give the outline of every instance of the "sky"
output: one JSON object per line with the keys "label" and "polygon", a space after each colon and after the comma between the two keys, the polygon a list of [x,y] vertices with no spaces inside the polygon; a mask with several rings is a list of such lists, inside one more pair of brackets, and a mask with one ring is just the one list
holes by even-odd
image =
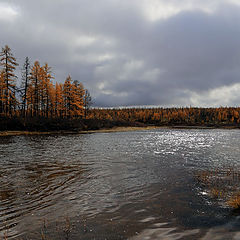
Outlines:
{"label": "sky", "polygon": [[32,64],[37,59],[42,65],[46,62],[52,67],[52,71],[56,81],[63,82],[70,73],[73,80],[79,80],[90,92],[93,98],[94,106],[103,107],[130,106],[151,106],[172,107],[197,106],[201,107],[240,106],[240,0],[90,0],[43,0],[39,1],[19,0],[0,0],[0,46],[9,45],[19,64],[20,69],[27,55],[30,59]]}

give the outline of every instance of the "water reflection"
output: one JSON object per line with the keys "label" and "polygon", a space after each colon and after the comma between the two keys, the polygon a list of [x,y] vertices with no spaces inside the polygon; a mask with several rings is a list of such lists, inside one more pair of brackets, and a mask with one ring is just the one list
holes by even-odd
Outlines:
{"label": "water reflection", "polygon": [[208,238],[209,234],[220,230],[226,232],[225,224],[235,222],[236,218],[227,207],[221,206],[206,195],[201,194],[201,190],[195,180],[194,175],[195,171],[224,166],[239,166],[239,147],[240,132],[235,130],[163,130],[83,135],[33,136],[21,136],[0,138],[0,226],[1,236],[8,229],[8,238],[26,237],[34,239],[40,233],[42,224],[46,220],[51,233],[50,239],[58,239],[59,233],[56,229],[56,222],[64,222],[67,216],[73,225],[71,239],[95,239],[135,239],[189,239]]}

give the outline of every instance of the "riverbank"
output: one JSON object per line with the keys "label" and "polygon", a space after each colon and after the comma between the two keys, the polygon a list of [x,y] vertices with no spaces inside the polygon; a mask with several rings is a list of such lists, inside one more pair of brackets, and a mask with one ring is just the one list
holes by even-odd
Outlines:
{"label": "riverbank", "polygon": [[121,127],[105,128],[96,130],[68,131],[43,131],[45,132],[37,131],[0,131],[0,137],[6,136],[10,136],[29,135],[46,135],[65,134],[84,134],[101,133],[120,132],[125,132],[143,130],[150,130],[159,128],[163,128],[164,127],[154,126],[135,127],[130,127],[132,126],[128,127]]}
{"label": "riverbank", "polygon": [[49,135],[68,134],[84,134],[101,133],[122,132],[126,132],[142,130],[164,129],[229,129],[227,130],[235,129],[239,129],[239,127],[233,126],[139,126],[135,127],[131,126],[125,126],[123,127],[119,127],[105,128],[94,130],[83,130],[77,131],[79,130],[69,131],[65,130],[57,131],[0,131],[0,137],[7,136],[31,135]]}

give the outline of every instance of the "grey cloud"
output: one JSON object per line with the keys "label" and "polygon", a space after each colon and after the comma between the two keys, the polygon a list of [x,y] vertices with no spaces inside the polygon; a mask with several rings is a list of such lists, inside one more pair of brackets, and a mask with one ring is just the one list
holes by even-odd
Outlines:
{"label": "grey cloud", "polygon": [[[150,87],[146,88],[145,84],[136,80],[136,86],[146,89],[146,93],[156,96],[151,98],[150,104],[169,104],[169,101],[162,96],[168,96],[176,106],[180,104],[176,96],[176,89],[184,94],[185,90],[189,90],[198,92],[208,90],[225,85],[230,85],[239,82],[240,71],[239,70],[240,59],[239,44],[240,37],[238,24],[239,22],[239,7],[226,6],[212,15],[197,11],[193,12],[184,12],[163,22],[155,23],[149,36],[149,41],[130,45],[128,50],[134,57],[145,60],[146,68],[155,67],[162,69],[164,73],[159,77],[158,81],[149,83]],[[191,104],[187,93],[184,101],[186,105]],[[130,84],[125,83],[124,87],[127,88],[133,84],[134,80]],[[117,89],[121,89],[119,81],[116,83]]]}
{"label": "grey cloud", "polygon": [[[8,44],[13,50],[21,65],[25,56],[29,56],[32,61],[39,60],[43,63],[47,61],[52,68],[57,80],[63,82],[69,73],[73,79],[79,79],[91,91],[96,106],[149,105],[174,106],[188,105],[192,104],[192,96],[196,93],[207,92],[213,89],[239,83],[240,72],[239,68],[240,62],[240,7],[229,3],[221,4],[214,0],[208,1],[194,1],[208,6],[219,6],[210,14],[202,11],[197,8],[186,11],[182,11],[171,17],[152,22],[144,17],[143,11],[137,1],[103,0],[90,1],[82,0],[57,0],[45,1],[11,0],[7,1],[0,1],[15,7],[20,12],[15,21],[0,21],[1,37],[0,45]],[[178,7],[182,4],[193,1],[181,1],[171,0],[170,3]],[[209,105],[213,103],[209,97]]]}

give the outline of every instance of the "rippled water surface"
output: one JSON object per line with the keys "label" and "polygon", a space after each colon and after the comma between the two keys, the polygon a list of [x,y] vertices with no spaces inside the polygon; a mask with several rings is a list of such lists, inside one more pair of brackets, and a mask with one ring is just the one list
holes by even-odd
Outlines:
{"label": "rippled water surface", "polygon": [[40,239],[43,235],[50,239],[108,239],[112,240],[123,239],[139,240],[150,239],[240,239],[240,217],[224,204],[220,204],[209,196],[202,193],[202,190],[196,181],[195,176],[196,171],[225,167],[239,168],[240,164],[240,130],[175,130],[159,129],[159,130],[128,132],[86,134],[81,135],[31,136],[0,137],[0,236],[7,235],[9,239]]}

